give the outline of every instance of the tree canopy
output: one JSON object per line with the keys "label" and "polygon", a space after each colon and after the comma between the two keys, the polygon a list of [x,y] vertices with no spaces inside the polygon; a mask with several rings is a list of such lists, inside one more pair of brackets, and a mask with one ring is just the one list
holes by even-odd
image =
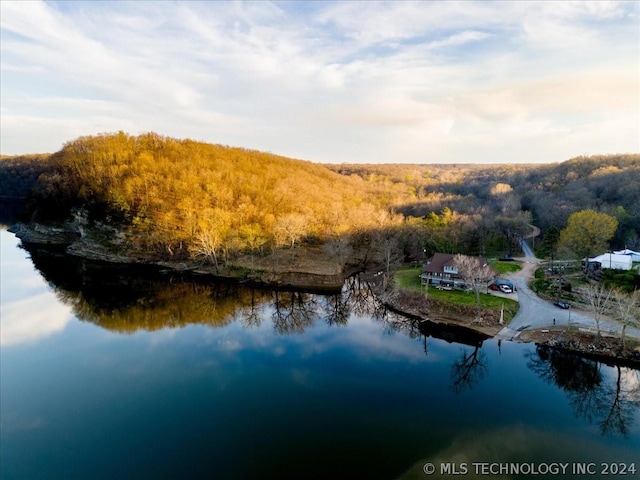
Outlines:
{"label": "tree canopy", "polygon": [[234,250],[255,250],[266,244],[294,247],[301,238],[317,238],[324,240],[343,233],[371,227],[384,209],[363,186],[361,180],[342,176],[320,165],[250,150],[169,138],[152,133],[134,136],[121,133],[82,137],[69,143],[51,157],[52,171],[42,174],[39,179],[40,215],[69,216],[75,207],[87,208],[91,221],[102,221],[125,229],[128,245],[139,250],[169,252],[175,256],[204,255],[216,260]]}
{"label": "tree canopy", "polygon": [[614,217],[610,215],[592,210],[585,210],[574,213],[569,217],[567,227],[560,232],[560,246],[574,252],[582,258],[591,256],[595,253],[603,253],[609,246],[609,242],[615,233],[618,226],[618,220]]}
{"label": "tree canopy", "polygon": [[[244,251],[253,258],[283,247],[297,252],[300,246],[325,246],[324,251],[338,261],[375,262],[387,267],[401,261],[422,259],[438,252],[485,256],[503,255],[519,248],[518,239],[531,231],[530,223],[539,226],[544,234],[543,255],[559,254],[558,232],[568,225],[569,216],[586,209],[615,218],[618,222],[612,237],[606,237],[614,248],[640,249],[640,154],[580,157],[561,163],[538,165],[421,164],[322,165],[242,148],[214,145],[187,139],[178,140],[151,133],[135,136],[121,132],[77,138],[53,154],[0,158],[1,199],[31,197],[24,219],[44,222],[69,219],[80,210],[88,212],[89,222],[111,226],[119,234],[112,239],[129,253],[141,252],[174,259],[200,258],[218,265]],[[0,213],[9,202],[0,203]],[[590,248],[602,249],[603,243]]]}

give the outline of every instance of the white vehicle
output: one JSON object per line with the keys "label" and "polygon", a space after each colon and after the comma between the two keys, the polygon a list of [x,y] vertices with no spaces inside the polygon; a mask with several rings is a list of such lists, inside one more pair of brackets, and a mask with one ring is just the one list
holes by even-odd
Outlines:
{"label": "white vehicle", "polygon": [[500,285],[499,286],[499,290],[504,293],[511,294],[509,293],[513,293],[513,289],[507,285],[502,284]]}

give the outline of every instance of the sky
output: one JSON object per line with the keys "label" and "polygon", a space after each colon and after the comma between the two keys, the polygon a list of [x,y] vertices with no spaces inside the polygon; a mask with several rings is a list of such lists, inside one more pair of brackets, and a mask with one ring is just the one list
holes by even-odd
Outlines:
{"label": "sky", "polygon": [[259,150],[295,158],[328,163],[530,163],[562,161],[580,155],[640,152],[640,2],[503,1],[499,2],[447,1],[338,2],[320,1],[257,2],[80,1],[66,2],[0,1],[0,152],[5,155],[57,151],[67,142],[83,135],[122,131],[136,135],[145,132]]}

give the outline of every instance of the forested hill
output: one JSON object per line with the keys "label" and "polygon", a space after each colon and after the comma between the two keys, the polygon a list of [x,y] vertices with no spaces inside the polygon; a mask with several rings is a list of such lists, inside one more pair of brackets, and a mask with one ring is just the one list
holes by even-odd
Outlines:
{"label": "forested hill", "polygon": [[45,223],[69,220],[76,213],[91,226],[107,225],[113,231],[103,239],[122,251],[178,259],[201,257],[217,265],[244,253],[261,256],[282,249],[296,250],[299,245],[315,246],[324,245],[339,265],[346,261],[384,263],[387,267],[405,260],[416,260],[437,251],[455,253],[501,255],[517,247],[518,236],[528,233],[532,222],[544,230],[566,228],[569,215],[587,208],[616,217],[618,225],[610,246],[640,249],[640,154],[581,157],[555,164],[437,165],[390,164],[386,165],[322,165],[251,150],[169,138],[152,133],[136,136],[121,133],[79,137],[54,154],[0,158],[0,188],[3,197],[31,197],[25,218]]}
{"label": "forested hill", "polygon": [[[591,209],[615,216],[620,223],[612,243],[619,247],[640,248],[640,154],[617,154],[577,157],[560,163],[542,164],[496,164],[492,165],[462,164],[441,165],[435,164],[413,164],[329,165],[328,167],[344,175],[356,175],[364,179],[377,190],[393,200],[394,209],[407,215],[421,217],[446,208],[468,219],[465,233],[473,235],[471,231],[488,231],[512,228],[514,219],[522,212],[528,212],[533,223],[545,231],[550,227],[564,228],[570,215],[583,209]],[[469,229],[470,222],[474,227]]]}
{"label": "forested hill", "polygon": [[91,220],[122,227],[127,235],[126,241],[136,249],[189,254],[195,249],[247,248],[256,249],[268,244],[294,245],[301,237],[327,239],[357,229],[367,229],[384,210],[366,189],[363,181],[357,177],[344,177],[318,164],[250,150],[169,138],[152,133],[134,136],[121,133],[82,137],[66,144],[61,150],[43,161],[46,168],[39,178],[35,194],[36,218],[41,221],[66,220],[78,206],[87,210]]}

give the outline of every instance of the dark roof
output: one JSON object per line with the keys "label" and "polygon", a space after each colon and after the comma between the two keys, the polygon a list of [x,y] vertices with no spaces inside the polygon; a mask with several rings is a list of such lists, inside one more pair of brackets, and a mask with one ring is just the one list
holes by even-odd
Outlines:
{"label": "dark roof", "polygon": [[[439,253],[435,253],[425,264],[422,269],[423,273],[442,273],[445,266],[453,266],[454,260],[456,254]],[[479,259],[482,265],[487,264],[486,258],[482,257],[472,257]]]}
{"label": "dark roof", "polygon": [[453,264],[453,260],[455,255],[451,254],[441,253],[435,253],[432,258],[428,260],[426,264],[423,267],[423,272],[428,273],[442,273],[444,269],[444,266],[448,266]]}

